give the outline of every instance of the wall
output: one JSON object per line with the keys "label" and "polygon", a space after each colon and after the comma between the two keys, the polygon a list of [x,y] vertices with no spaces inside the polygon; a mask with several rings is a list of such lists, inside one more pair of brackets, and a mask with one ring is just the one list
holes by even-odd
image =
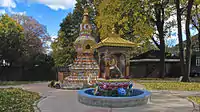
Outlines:
{"label": "wall", "polygon": [[[152,78],[159,78],[159,67],[160,65],[159,64],[161,63],[157,62],[142,62],[136,63],[132,62],[130,65],[130,76],[134,78],[143,78],[147,77]],[[180,75],[180,67],[179,63],[166,63],[166,73],[165,77],[179,77]]]}

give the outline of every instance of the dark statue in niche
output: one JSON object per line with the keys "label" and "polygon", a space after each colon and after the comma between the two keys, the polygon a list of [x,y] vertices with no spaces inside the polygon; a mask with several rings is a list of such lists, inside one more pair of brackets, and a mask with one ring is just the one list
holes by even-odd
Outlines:
{"label": "dark statue in niche", "polygon": [[90,45],[88,45],[90,44],[86,45],[86,49],[90,49]]}
{"label": "dark statue in niche", "polygon": [[117,63],[118,63],[116,58],[114,57],[116,56],[111,56],[110,67],[110,78],[114,78],[115,79],[116,78],[117,79],[121,78],[122,74],[118,66],[117,67]]}
{"label": "dark statue in niche", "polygon": [[[118,79],[122,77],[123,75],[123,74],[120,69],[120,68],[117,63],[119,63],[116,56],[115,55],[111,55],[110,58],[109,64],[110,68],[109,74],[110,74],[108,78],[111,79],[109,78],[114,79]],[[105,62],[105,56],[101,56],[102,58],[100,62],[100,70],[103,76],[101,77],[105,76],[105,71],[106,73],[105,69],[105,65],[106,67]]]}

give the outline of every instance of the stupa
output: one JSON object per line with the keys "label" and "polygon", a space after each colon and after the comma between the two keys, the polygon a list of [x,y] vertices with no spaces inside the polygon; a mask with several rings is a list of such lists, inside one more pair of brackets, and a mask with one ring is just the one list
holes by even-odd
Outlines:
{"label": "stupa", "polygon": [[[96,44],[97,44],[95,40],[92,36],[91,34],[92,30],[92,26],[89,22],[89,18],[88,11],[86,8],[84,11],[82,23],[80,25],[80,32],[79,37],[75,40],[74,45],[75,48],[77,53],[77,56],[73,63],[70,67],[70,76],[68,76],[65,80],[71,83],[71,82],[75,82],[77,84],[78,82],[82,83],[86,82],[87,83],[95,83],[95,82],[97,79],[99,71],[99,67],[94,57],[94,49],[91,47],[93,46]],[[91,81],[93,82],[88,82],[88,78]]]}

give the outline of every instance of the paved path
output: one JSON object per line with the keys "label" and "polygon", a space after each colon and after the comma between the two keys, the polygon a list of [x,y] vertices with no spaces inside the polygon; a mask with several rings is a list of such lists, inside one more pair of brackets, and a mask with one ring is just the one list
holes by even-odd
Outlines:
{"label": "paved path", "polygon": [[[47,87],[47,83],[38,83],[36,84],[29,84],[21,86],[15,86],[18,87],[23,87],[23,88],[31,91],[38,92],[43,96],[46,97],[38,103],[38,106],[42,112],[108,112],[108,109],[104,108],[100,108],[87,106],[80,104],[77,100],[77,91],[73,90],[61,90],[49,88]],[[142,106],[137,107],[133,107],[117,109],[113,109],[113,112],[192,112],[193,108],[191,103],[187,99],[181,98],[166,92],[152,91],[152,100],[149,104]],[[140,85],[135,85],[139,88],[144,88]]]}

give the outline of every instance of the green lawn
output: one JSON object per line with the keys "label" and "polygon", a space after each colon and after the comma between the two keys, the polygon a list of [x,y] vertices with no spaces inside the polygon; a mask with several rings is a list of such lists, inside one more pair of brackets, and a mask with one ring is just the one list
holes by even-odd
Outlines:
{"label": "green lawn", "polygon": [[34,83],[38,81],[0,81],[0,86],[12,85],[16,85],[27,84]]}
{"label": "green lawn", "polygon": [[200,104],[200,96],[191,96],[187,97],[191,100],[192,100],[198,104]]}
{"label": "green lawn", "polygon": [[[150,81],[145,82],[141,81],[143,82],[138,82],[143,85],[144,85],[147,90],[172,90],[187,91],[200,91],[200,83],[194,83],[178,82],[172,82],[160,81],[156,82],[156,81],[154,82]],[[200,104],[200,97],[198,96],[190,96],[188,97],[191,101],[192,100],[198,104]]]}
{"label": "green lawn", "polygon": [[200,91],[200,83],[193,83],[177,82],[140,82],[140,84],[144,85],[147,90],[173,90],[188,91]]}
{"label": "green lawn", "polygon": [[35,101],[39,100],[40,97],[38,93],[31,92],[16,88],[15,89],[13,88],[10,88],[6,89],[0,89],[0,112],[34,112],[34,110],[33,105]]}

